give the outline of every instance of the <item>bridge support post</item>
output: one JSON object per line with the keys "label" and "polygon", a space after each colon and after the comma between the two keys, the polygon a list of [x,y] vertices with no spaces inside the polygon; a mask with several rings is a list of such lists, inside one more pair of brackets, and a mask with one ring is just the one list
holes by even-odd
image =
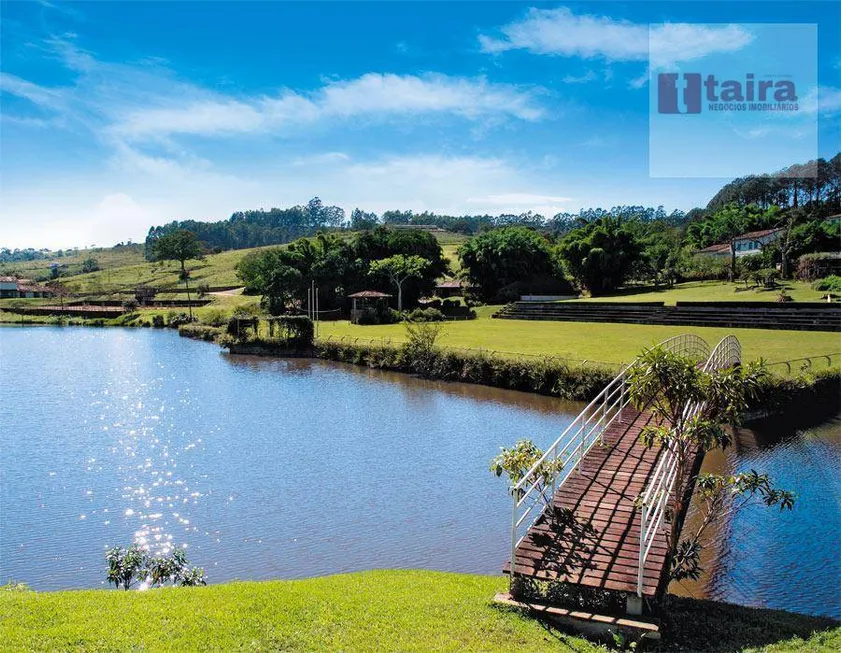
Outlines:
{"label": "bridge support post", "polygon": [[626,614],[638,616],[643,614],[643,598],[634,594],[628,594],[626,601]]}

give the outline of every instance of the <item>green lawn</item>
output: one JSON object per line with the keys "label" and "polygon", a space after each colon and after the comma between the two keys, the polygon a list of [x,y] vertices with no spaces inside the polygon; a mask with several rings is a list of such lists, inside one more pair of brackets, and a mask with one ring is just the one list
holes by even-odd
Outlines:
{"label": "green lawn", "polygon": [[[40,593],[25,591],[0,591],[0,640],[3,650],[36,651],[71,650],[191,651],[196,650],[387,651],[604,651],[589,640],[562,633],[514,610],[495,607],[490,601],[495,593],[507,589],[505,578],[418,571],[374,571],[296,581],[244,582],[211,586],[134,592],[95,590]],[[841,630],[836,622],[772,611],[748,609],[702,601],[679,599],[669,617],[668,636],[660,650],[706,650],[831,651],[841,646]]]}
{"label": "green lawn", "polygon": [[[780,290],[767,290],[745,289],[745,283],[733,283],[718,281],[696,281],[677,284],[671,289],[655,290],[651,287],[633,287],[627,288],[612,296],[579,299],[572,301],[592,302],[615,302],[662,301],[671,306],[677,301],[775,301]],[[804,302],[819,302],[823,293],[812,289],[809,283],[797,281],[786,281],[782,286],[795,301]]]}
{"label": "green lawn", "polygon": [[[741,340],[745,361],[762,357],[771,362],[809,356],[841,352],[841,334],[837,333],[645,325],[511,320],[491,319],[490,314],[499,307],[482,307],[476,320],[442,323],[439,344],[452,347],[481,348],[516,354],[549,355],[572,359],[618,363],[630,361],[645,347],[658,343],[672,336],[689,332],[701,335],[712,347],[728,333],[734,333]],[[406,340],[406,328],[402,325],[360,326],[341,321],[319,323],[319,337],[389,338],[396,342]]]}

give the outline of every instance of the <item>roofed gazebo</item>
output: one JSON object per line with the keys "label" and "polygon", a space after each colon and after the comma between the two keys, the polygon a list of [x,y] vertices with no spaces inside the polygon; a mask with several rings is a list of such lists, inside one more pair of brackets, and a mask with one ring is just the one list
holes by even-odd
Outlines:
{"label": "roofed gazebo", "polygon": [[352,300],[351,317],[351,323],[357,324],[360,316],[367,310],[372,310],[377,311],[382,309],[383,305],[392,295],[373,290],[365,290],[347,296]]}

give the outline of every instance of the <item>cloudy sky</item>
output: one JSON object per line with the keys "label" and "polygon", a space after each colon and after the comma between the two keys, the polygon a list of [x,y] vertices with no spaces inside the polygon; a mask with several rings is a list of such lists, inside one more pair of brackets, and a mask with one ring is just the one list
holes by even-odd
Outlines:
{"label": "cloudy sky", "polygon": [[803,160],[804,151],[832,157],[841,142],[841,6],[832,2],[575,3],[571,4],[401,2],[285,3],[115,2],[67,3],[1,1],[0,247],[67,247],[143,240],[150,225],[177,219],[225,219],[235,210],[301,204],[317,194],[325,203],[380,212],[391,207],[461,214],[537,211],[547,216],[586,207],[638,204],[686,209],[705,204],[727,178],[686,176],[650,166],[650,76],[660,70],[690,70],[702,60],[743,52],[770,57],[759,23],[816,24],[817,50],[774,37],[816,65],[816,77],[803,92],[802,125],[733,126],[740,149],[764,153],[745,160],[728,156],[733,174],[765,171]]}

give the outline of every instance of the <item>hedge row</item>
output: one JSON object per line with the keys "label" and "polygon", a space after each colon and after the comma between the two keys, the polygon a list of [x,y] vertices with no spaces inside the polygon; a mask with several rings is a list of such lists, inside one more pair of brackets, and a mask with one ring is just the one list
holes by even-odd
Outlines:
{"label": "hedge row", "polygon": [[209,341],[216,341],[223,333],[223,329],[211,326],[189,323],[191,324],[183,324],[178,327],[178,332],[179,336],[200,340]]}
{"label": "hedge row", "polygon": [[753,410],[771,413],[784,412],[795,410],[805,413],[813,407],[826,407],[836,409],[841,402],[841,370],[836,368],[804,373],[792,378],[771,375],[763,382]]}
{"label": "hedge row", "polygon": [[480,352],[470,353],[444,349],[416,350],[406,347],[338,343],[321,341],[316,343],[315,352],[319,358],[381,369],[417,374],[426,378],[479,384],[552,396],[573,400],[589,400],[596,396],[615,375],[615,370],[593,366],[572,367],[553,359],[521,360],[501,358]]}

